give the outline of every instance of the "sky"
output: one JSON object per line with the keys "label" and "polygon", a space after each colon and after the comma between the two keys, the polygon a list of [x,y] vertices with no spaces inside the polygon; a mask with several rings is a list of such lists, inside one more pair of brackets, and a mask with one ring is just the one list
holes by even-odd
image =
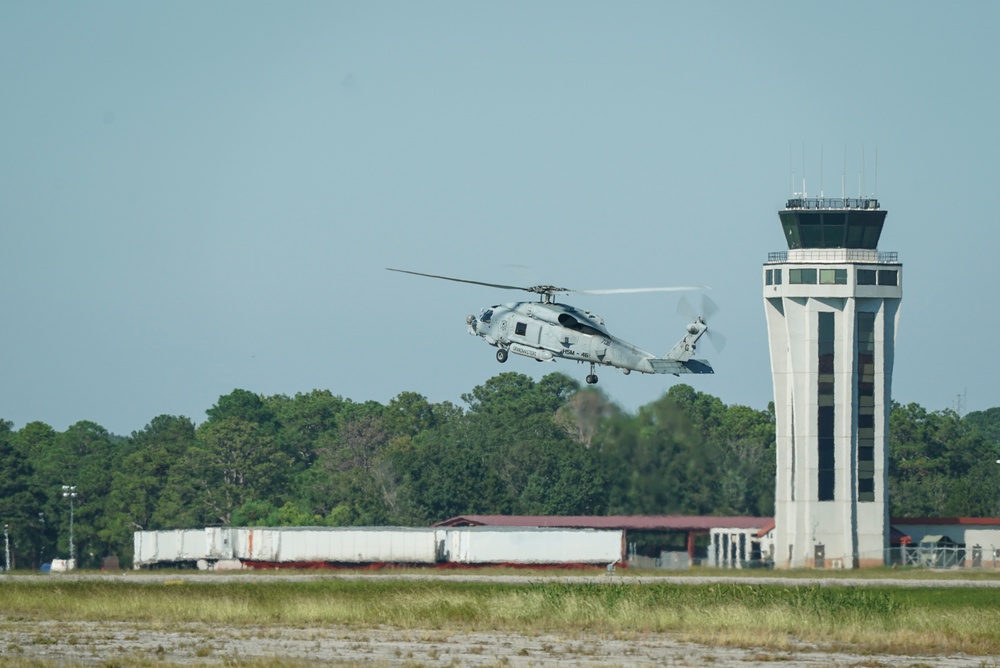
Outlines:
{"label": "sky", "polygon": [[[60,430],[86,419],[122,436],[142,429],[157,415],[185,415],[199,424],[219,397],[239,388],[267,396],[324,390],[353,400],[387,402],[404,391],[464,406],[461,396],[502,371],[539,377],[559,370],[583,382],[588,367],[565,361],[543,364],[515,356],[501,367],[487,344],[466,334],[465,317],[488,305],[530,298],[525,294],[388,272],[387,267],[507,284],[551,283],[581,289],[707,284],[719,311],[708,324],[727,338],[724,350],[698,346],[717,373],[679,378],[598,370],[601,389],[629,412],[656,400],[675,383],[761,410],[773,399],[760,273],[769,252],[786,249],[777,214],[791,193],[876,196],[889,213],[878,249],[900,253],[903,296],[893,379],[894,400],[964,413],[1000,406],[995,252],[1000,244],[1000,217],[993,192],[1000,177],[1000,3],[990,2],[453,2],[62,2],[6,0],[0,8],[0,415],[17,429],[38,420]],[[571,303],[601,314],[612,334],[662,355],[684,334],[676,292],[576,297]]]}

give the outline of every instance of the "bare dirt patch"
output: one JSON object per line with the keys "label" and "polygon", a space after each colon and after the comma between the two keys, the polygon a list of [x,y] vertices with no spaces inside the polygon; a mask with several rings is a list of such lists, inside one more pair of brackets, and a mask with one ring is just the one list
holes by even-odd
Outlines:
{"label": "bare dirt patch", "polygon": [[473,631],[465,632],[384,628],[299,628],[283,626],[211,627],[201,624],[173,624],[165,628],[129,622],[71,623],[17,621],[0,618],[0,663],[42,661],[57,665],[122,665],[155,663],[159,665],[238,665],[245,661],[280,661],[283,667],[293,663],[339,665],[425,666],[711,666],[726,668],[741,666],[767,667],[810,666],[881,667],[943,666],[949,668],[998,665],[996,659],[963,656],[941,657],[859,655],[791,642],[781,651],[747,648],[716,647],[680,641],[666,634],[648,634],[633,638],[602,637],[594,634],[576,637],[548,634],[530,635]]}

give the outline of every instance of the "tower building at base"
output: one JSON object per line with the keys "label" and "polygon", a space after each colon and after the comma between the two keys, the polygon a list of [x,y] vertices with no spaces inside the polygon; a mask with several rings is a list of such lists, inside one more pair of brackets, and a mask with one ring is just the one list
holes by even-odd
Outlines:
{"label": "tower building at base", "polygon": [[790,199],[779,215],[788,250],[769,254],[762,276],[775,400],[777,473],[776,477],[774,562],[777,567],[859,567],[883,564],[888,541],[887,452],[894,346],[902,292],[902,267],[895,252],[879,252],[878,243],[887,213],[874,198],[802,198]]}

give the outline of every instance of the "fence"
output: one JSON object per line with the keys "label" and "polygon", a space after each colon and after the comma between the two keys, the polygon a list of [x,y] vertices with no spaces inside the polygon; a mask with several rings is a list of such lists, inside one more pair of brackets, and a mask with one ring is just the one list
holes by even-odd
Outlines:
{"label": "fence", "polygon": [[946,546],[930,545],[906,545],[887,549],[885,561],[887,565],[892,565],[938,569],[965,568],[990,569],[1000,569],[1000,548],[993,546],[984,547],[976,544],[970,548],[964,545],[950,545]]}

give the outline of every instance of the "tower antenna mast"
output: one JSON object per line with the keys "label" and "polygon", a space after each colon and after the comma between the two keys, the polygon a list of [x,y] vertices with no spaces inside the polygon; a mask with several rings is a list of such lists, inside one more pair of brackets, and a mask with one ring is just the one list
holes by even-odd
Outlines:
{"label": "tower antenna mast", "polygon": [[824,148],[821,143],[821,153],[820,176],[820,198],[822,199],[824,196]]}
{"label": "tower antenna mast", "polygon": [[789,162],[790,184],[789,196],[790,198],[794,197],[794,189],[795,175],[793,169],[793,147],[791,143],[789,145]]}
{"label": "tower antenna mast", "polygon": [[845,141],[844,152],[844,158],[842,176],[842,199],[846,199],[846,177],[847,155],[847,144]]}
{"label": "tower antenna mast", "polygon": [[874,190],[873,195],[876,200],[878,196],[877,191],[878,165],[878,146],[876,143],[875,152],[875,167],[874,186]]}
{"label": "tower antenna mast", "polygon": [[865,154],[864,145],[862,145],[862,168],[861,175],[862,187],[861,198],[866,197],[867,187],[865,175]]}
{"label": "tower antenna mast", "polygon": [[804,141],[802,147],[802,194],[803,198],[807,197],[806,183],[805,160],[805,154]]}

